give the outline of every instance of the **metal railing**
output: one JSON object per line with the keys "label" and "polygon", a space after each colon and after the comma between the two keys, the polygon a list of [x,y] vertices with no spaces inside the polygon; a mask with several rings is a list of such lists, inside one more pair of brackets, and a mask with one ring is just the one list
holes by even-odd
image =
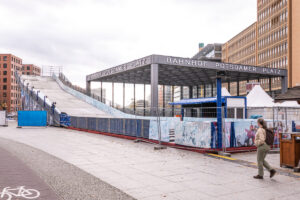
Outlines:
{"label": "metal railing", "polygon": [[51,102],[47,100],[47,96],[43,96],[39,94],[41,92],[38,90],[34,90],[34,88],[29,86],[29,82],[25,87],[24,80],[23,83],[20,77],[17,73],[15,73],[15,77],[18,84],[21,90],[22,98],[23,99],[22,108],[24,110],[43,110],[47,111],[47,122],[49,125],[60,126],[61,126],[61,112],[57,109],[55,105],[56,104],[55,102]]}
{"label": "metal railing", "polygon": [[88,93],[86,90],[86,89],[76,85],[72,84],[68,79],[63,73],[59,73],[59,75],[58,77],[61,82],[65,85],[72,89],[84,94],[97,100],[98,101],[103,102],[101,103],[107,104],[111,106],[112,104],[112,102],[104,97],[102,97],[93,93],[94,92]]}

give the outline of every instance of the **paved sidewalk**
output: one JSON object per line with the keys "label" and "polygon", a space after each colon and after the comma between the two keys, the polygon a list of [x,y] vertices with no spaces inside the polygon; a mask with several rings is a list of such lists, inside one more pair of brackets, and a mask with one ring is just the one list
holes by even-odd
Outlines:
{"label": "paved sidewalk", "polygon": [[[232,154],[232,156],[230,157],[242,160],[245,160],[250,162],[257,163],[257,152],[247,152],[245,153],[240,153]],[[266,160],[272,167],[279,168],[280,168],[280,155],[279,153],[275,153],[271,154],[270,153],[266,156]],[[285,169],[291,172],[293,171],[292,169],[288,170],[288,168]]]}
{"label": "paved sidewalk", "polygon": [[[19,187],[24,186],[24,191],[25,197],[37,197],[31,199],[55,200],[59,199],[50,187],[46,184],[26,165],[21,161],[5,150],[0,147],[0,193],[4,193],[5,188],[9,187],[9,189],[15,189]],[[9,197],[13,198],[10,200],[21,199],[26,199],[21,196],[15,195],[17,196],[12,196],[8,194],[2,194],[0,197],[1,200],[11,199]],[[12,192],[17,194],[19,190]],[[29,190],[30,189],[38,190],[37,191]]]}
{"label": "paved sidewalk", "polygon": [[0,138],[0,146],[9,152],[17,159],[19,159],[23,162],[48,185],[52,188],[55,193],[62,199],[67,200],[135,200],[133,198],[116,188],[82,170],[71,164],[67,163],[62,160],[48,154],[42,151],[24,144],[6,139]]}
{"label": "paved sidewalk", "polygon": [[274,179],[270,179],[266,173],[264,180],[255,180],[251,177],[257,173],[257,169],[251,168],[234,163],[205,156],[201,154],[169,148],[165,150],[157,151],[153,151],[153,145],[142,143],[134,143],[132,141],[105,136],[52,127],[36,129],[30,128],[16,129],[16,124],[10,123],[6,131],[0,131],[0,137],[6,138],[23,143],[44,151],[76,166],[104,181],[120,189],[135,198],[144,200],[157,199],[187,200],[204,199],[275,199],[296,199],[300,198],[300,180],[296,178],[281,175],[277,175]]}

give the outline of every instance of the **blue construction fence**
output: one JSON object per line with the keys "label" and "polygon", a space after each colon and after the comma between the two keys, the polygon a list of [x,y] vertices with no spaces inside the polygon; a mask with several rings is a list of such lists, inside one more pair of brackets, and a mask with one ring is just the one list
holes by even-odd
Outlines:
{"label": "blue construction fence", "polygon": [[70,119],[70,127],[82,129],[86,130],[97,131],[106,133],[110,133],[135,137],[149,139],[149,128],[150,120],[138,119],[133,119],[111,118],[103,118],[83,117],[79,117],[71,116]]}
{"label": "blue construction fence", "polygon": [[[161,118],[159,123],[154,119],[135,119],[113,118],[104,118],[80,117],[70,116],[70,127],[86,130],[96,131],[110,133],[154,140],[159,140],[158,124],[159,124],[161,135],[161,141],[165,142],[169,142],[172,135],[175,137],[175,144],[193,147],[204,148],[217,148],[218,135],[217,132],[217,122],[212,120],[204,121],[190,120],[192,121],[182,121],[178,118]],[[246,119],[248,120],[228,120],[224,122],[223,129],[225,139],[226,147],[249,147],[254,146],[255,135],[258,128],[256,120]],[[289,127],[284,127],[281,122],[275,122],[267,119],[268,127],[274,127],[275,138],[274,139],[274,145],[279,145],[279,134],[288,128],[292,128],[293,124],[298,124],[293,121],[289,123]]]}

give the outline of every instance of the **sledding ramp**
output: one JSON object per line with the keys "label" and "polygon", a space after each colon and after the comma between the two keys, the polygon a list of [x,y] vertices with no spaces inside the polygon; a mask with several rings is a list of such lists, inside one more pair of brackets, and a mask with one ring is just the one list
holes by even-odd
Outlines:
{"label": "sledding ramp", "polygon": [[39,90],[41,95],[46,95],[48,100],[52,102],[56,102],[56,107],[62,112],[64,112],[71,116],[97,117],[109,118],[114,117],[113,115],[100,109],[98,109],[92,105],[76,97],[62,89],[61,87],[55,79],[51,77],[33,76],[28,76],[24,75],[21,77],[22,83],[24,80],[24,85],[30,84],[28,86],[30,90],[33,86],[35,90]]}

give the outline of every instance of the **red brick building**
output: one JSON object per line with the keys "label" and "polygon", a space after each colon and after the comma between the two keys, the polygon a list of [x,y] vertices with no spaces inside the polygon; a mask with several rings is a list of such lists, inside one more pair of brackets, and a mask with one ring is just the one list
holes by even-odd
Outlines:
{"label": "red brick building", "polygon": [[14,112],[18,111],[21,107],[21,94],[15,78],[14,73],[17,72],[21,75],[22,63],[22,59],[18,57],[11,54],[0,54],[0,108],[1,110],[5,109],[9,112]]}
{"label": "red brick building", "polygon": [[25,75],[35,75],[40,76],[41,74],[41,68],[36,66],[32,64],[23,64],[22,67],[22,74]]}

